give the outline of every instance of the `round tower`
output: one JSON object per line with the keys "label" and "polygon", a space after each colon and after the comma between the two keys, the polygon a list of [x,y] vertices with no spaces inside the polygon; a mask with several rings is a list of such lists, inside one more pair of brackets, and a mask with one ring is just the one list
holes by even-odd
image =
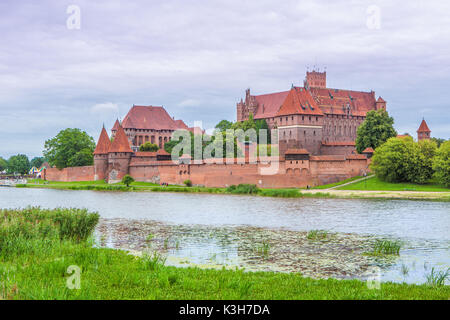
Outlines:
{"label": "round tower", "polygon": [[129,166],[131,158],[133,152],[130,146],[130,143],[124,131],[123,127],[119,125],[113,141],[109,149],[108,154],[108,160],[107,179],[108,183],[113,183],[120,182],[123,177],[124,176],[129,173]]}
{"label": "round tower", "polygon": [[106,131],[104,127],[103,127],[95,149],[93,154],[94,156],[94,181],[107,179],[106,178],[108,166],[108,154],[111,144],[110,140]]}

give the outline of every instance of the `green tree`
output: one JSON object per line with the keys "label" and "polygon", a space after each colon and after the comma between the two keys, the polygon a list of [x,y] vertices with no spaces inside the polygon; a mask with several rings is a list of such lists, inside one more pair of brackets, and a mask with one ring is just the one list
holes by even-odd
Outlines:
{"label": "green tree", "polygon": [[356,148],[359,154],[365,149],[369,147],[375,149],[382,144],[392,137],[396,137],[397,133],[393,127],[394,119],[388,115],[387,111],[381,109],[376,111],[372,110],[368,112],[366,118],[363,123],[357,128]]}
{"label": "green tree", "polygon": [[227,120],[222,120],[214,127],[220,131],[226,131],[227,129],[231,129],[233,125],[233,123]]}
{"label": "green tree", "polygon": [[442,144],[447,140],[440,138],[433,137],[430,139],[436,143],[438,148],[442,145],[440,144]]}
{"label": "green tree", "polygon": [[5,171],[7,169],[8,163],[4,158],[0,157],[0,172]]}
{"label": "green tree", "polygon": [[437,178],[438,182],[442,184],[447,187],[450,187],[450,140],[442,143],[437,152],[433,162],[433,168],[435,171],[435,177]]}
{"label": "green tree", "polygon": [[40,168],[44,162],[45,161],[43,157],[34,157],[30,162],[30,166],[33,167]]}
{"label": "green tree", "polygon": [[159,150],[159,148],[156,144],[152,144],[152,143],[148,141],[141,145],[140,144],[139,151],[144,152],[155,152]]}
{"label": "green tree", "polygon": [[78,129],[69,128],[59,132],[54,138],[50,139],[45,142],[45,149],[43,153],[50,165],[55,166],[60,169],[72,166],[78,166],[93,165],[93,152],[95,148],[95,144],[94,139],[85,132]]}
{"label": "green tree", "polygon": [[131,176],[127,174],[128,175],[125,175],[122,179],[122,183],[126,185],[128,188],[129,186],[129,185],[135,181]]}
{"label": "green tree", "polygon": [[20,154],[10,157],[8,161],[7,172],[13,174],[13,173],[26,174],[30,169],[30,164],[29,160],[27,156],[23,154]]}
{"label": "green tree", "polygon": [[371,168],[379,179],[388,182],[400,182],[409,180],[409,171],[413,165],[411,162],[411,154],[414,153],[414,143],[413,139],[408,137],[409,138],[390,138],[383,144],[376,149],[371,161]]}
{"label": "green tree", "polygon": [[435,142],[430,140],[423,140],[415,143],[418,147],[414,148],[415,153],[410,156],[414,159],[413,161],[413,166],[410,167],[409,174],[409,181],[412,182],[422,184],[427,183],[432,177],[434,172],[433,167],[433,161],[437,150],[437,146]]}

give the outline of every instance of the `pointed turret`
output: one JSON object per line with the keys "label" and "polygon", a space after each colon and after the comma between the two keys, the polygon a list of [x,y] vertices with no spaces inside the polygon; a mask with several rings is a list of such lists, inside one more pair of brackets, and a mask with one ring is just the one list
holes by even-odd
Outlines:
{"label": "pointed turret", "polygon": [[113,141],[109,150],[109,153],[115,152],[120,153],[133,153],[132,148],[131,150],[130,144],[124,130],[120,124],[119,124]]}
{"label": "pointed turret", "polygon": [[108,154],[111,144],[111,142],[106,131],[104,127],[103,127],[99,138],[95,149],[93,154],[95,155]]}
{"label": "pointed turret", "polygon": [[426,139],[430,139],[431,135],[431,131],[428,126],[425,120],[423,119],[417,131],[418,137],[418,141],[424,140]]}

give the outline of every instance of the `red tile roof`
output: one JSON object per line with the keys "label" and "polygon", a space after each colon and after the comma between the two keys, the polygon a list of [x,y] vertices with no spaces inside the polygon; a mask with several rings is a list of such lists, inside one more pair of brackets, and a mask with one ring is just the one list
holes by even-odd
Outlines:
{"label": "red tile roof", "polygon": [[112,129],[112,131],[117,131],[119,126],[120,126],[120,124],[117,118]]}
{"label": "red tile roof", "polygon": [[171,155],[163,149],[159,149],[156,153],[156,155]]}
{"label": "red tile roof", "polygon": [[135,152],[135,156],[138,157],[156,157],[157,153],[158,152]]}
{"label": "red tile roof", "polygon": [[375,109],[376,101],[374,92],[367,92],[347,90],[326,88],[311,88],[311,94],[324,113],[331,114],[346,114],[345,106],[349,105],[351,110],[350,114],[356,116],[365,116],[368,111]]}
{"label": "red tile roof", "polygon": [[108,154],[111,144],[111,142],[106,131],[104,127],[103,127],[95,149],[93,154],[95,155],[100,154]]}
{"label": "red tile roof", "polygon": [[270,118],[275,117],[281,106],[285,100],[288,95],[290,91],[284,91],[282,92],[259,95],[254,96],[258,104],[258,108],[255,115],[254,114],[254,119],[259,119]]}
{"label": "red tile roof", "polygon": [[370,147],[369,147],[365,149],[364,149],[362,153],[374,153],[374,149]]}
{"label": "red tile roof", "polygon": [[123,127],[119,125],[113,141],[109,150],[109,152],[127,152],[132,153],[132,151],[130,147],[129,141],[124,131]]}
{"label": "red tile roof", "polygon": [[404,135],[397,135],[397,138],[406,138],[411,136],[406,134]]}
{"label": "red tile roof", "polygon": [[312,156],[311,155],[310,160],[321,161],[342,161],[346,160],[346,159],[345,155],[321,155],[319,156]]}
{"label": "red tile roof", "polygon": [[355,142],[353,141],[335,141],[333,142],[322,142],[322,145],[329,146],[355,146]]}
{"label": "red tile roof", "polygon": [[416,131],[419,132],[431,132],[431,131],[428,127],[426,121],[423,119],[418,130]]}
{"label": "red tile roof", "polygon": [[362,154],[351,154],[347,155],[346,159],[351,160],[365,160],[367,159],[366,155]]}
{"label": "red tile roof", "polygon": [[163,107],[159,106],[138,106],[134,105],[129,111],[122,122],[123,128],[136,129],[171,130],[175,130],[178,128],[175,121],[170,116]]}
{"label": "red tile roof", "polygon": [[188,130],[189,128],[184,122],[183,120],[175,120],[175,125],[177,129],[184,129]]}
{"label": "red tile roof", "polygon": [[387,102],[380,96],[377,100],[377,102],[383,102],[381,103]]}
{"label": "red tile roof", "polygon": [[282,116],[295,114],[316,115],[323,115],[323,113],[314,100],[310,93],[306,89],[302,88],[295,87],[290,90],[288,95],[282,105],[276,116]]}
{"label": "red tile roof", "polygon": [[287,154],[310,154],[308,153],[310,152],[305,149],[289,149],[284,153]]}

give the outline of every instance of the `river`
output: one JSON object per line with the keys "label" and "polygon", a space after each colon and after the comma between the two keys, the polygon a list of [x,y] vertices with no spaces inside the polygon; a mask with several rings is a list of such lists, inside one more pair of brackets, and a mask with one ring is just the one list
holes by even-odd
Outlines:
{"label": "river", "polygon": [[[398,239],[404,243],[400,256],[392,265],[382,270],[381,281],[390,281],[416,283],[423,283],[432,266],[440,270],[450,267],[450,203],[425,201],[348,199],[330,199],[322,198],[288,199],[230,195],[136,192],[110,192],[17,188],[6,188],[0,188],[0,208],[16,208],[30,206],[39,206],[47,208],[62,207],[86,208],[99,213],[103,221],[146,221],[172,226],[197,226],[202,230],[221,228],[257,227],[271,230],[304,231],[320,229],[330,232],[346,233]],[[227,257],[236,255],[236,247],[232,241],[227,245],[217,245],[213,237],[191,239],[184,242],[181,247],[169,251],[169,255],[190,259],[195,262],[204,263],[211,259],[211,254],[223,256],[225,252]],[[114,243],[114,234],[108,234],[109,242]]]}

